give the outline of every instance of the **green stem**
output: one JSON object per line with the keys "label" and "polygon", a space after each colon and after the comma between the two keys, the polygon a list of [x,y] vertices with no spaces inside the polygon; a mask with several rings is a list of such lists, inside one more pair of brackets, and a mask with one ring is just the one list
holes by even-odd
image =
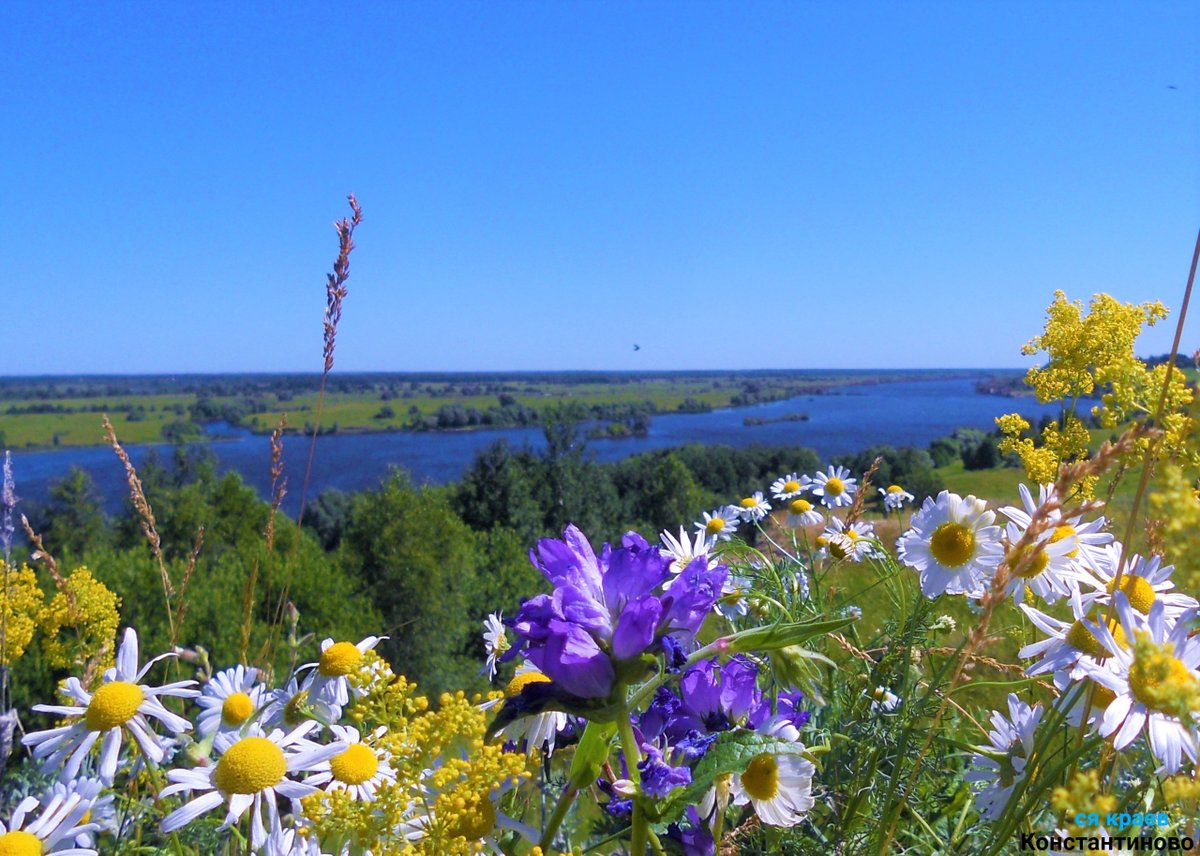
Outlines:
{"label": "green stem", "polygon": [[578,790],[569,784],[564,790],[560,797],[541,837],[539,845],[544,852],[549,852],[553,840],[577,794]]}
{"label": "green stem", "polygon": [[647,841],[648,824],[641,808],[640,798],[634,800],[630,853],[634,856],[645,856]]}

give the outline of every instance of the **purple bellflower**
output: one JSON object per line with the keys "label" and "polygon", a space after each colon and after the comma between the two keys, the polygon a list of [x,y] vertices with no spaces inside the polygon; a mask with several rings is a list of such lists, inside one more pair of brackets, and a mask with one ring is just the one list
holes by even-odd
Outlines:
{"label": "purple bellflower", "polygon": [[560,539],[543,539],[530,555],[531,561],[552,585],[554,591],[526,600],[512,622],[518,639],[508,656],[520,653],[569,693],[585,698],[606,698],[611,694],[616,678],[615,664],[639,658],[667,634],[677,642],[687,646],[720,596],[728,571],[724,565],[708,566],[707,557],[696,557],[664,592],[661,584],[671,579],[670,561],[635,532],[626,533],[618,547],[605,544],[598,557],[581,530],[570,524]]}

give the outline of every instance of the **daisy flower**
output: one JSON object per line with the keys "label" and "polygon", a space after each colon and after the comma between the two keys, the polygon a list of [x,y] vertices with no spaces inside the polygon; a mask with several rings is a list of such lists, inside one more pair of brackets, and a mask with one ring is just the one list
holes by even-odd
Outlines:
{"label": "daisy flower", "polygon": [[883,503],[886,510],[899,512],[905,504],[912,502],[916,498],[912,494],[907,492],[900,485],[892,484],[886,488],[879,488],[878,491],[882,497]]}
{"label": "daisy flower", "polygon": [[[679,530],[679,539],[674,538],[668,531],[661,532],[661,537],[664,547],[661,551],[663,557],[671,560],[670,571],[673,575],[679,575],[696,557],[707,556],[717,540],[708,536],[703,532],[697,532],[694,541],[689,538],[685,529],[681,526]],[[664,582],[664,588],[668,588],[671,581]]]}
{"label": "daisy flower", "polygon": [[296,677],[292,676],[284,687],[272,690],[267,694],[261,715],[261,722],[266,729],[278,728],[292,729],[314,718],[324,722],[335,722],[341,718],[342,708],[338,705],[311,695],[308,689],[301,687]]}
{"label": "daisy flower", "polygon": [[727,505],[710,512],[702,512],[702,519],[693,523],[698,531],[708,537],[728,541],[736,531],[741,515],[739,509],[731,505]]}
{"label": "daisy flower", "polygon": [[39,799],[30,795],[17,804],[7,824],[0,822],[0,853],[16,856],[51,854],[62,856],[96,856],[96,851],[90,847],[73,846],[76,838],[97,829],[97,825],[83,822],[100,792],[102,785],[97,779],[84,779],[67,786],[61,793],[52,795],[35,821],[29,817],[39,806]]}
{"label": "daisy flower", "polygon": [[787,522],[789,526],[793,527],[818,525],[824,521],[823,515],[815,510],[811,502],[802,498],[795,498],[788,505],[788,513]]}
{"label": "daisy flower", "polygon": [[[813,763],[801,755],[764,752],[753,757],[740,774],[734,774],[730,781],[730,794],[735,805],[751,804],[760,822],[779,827],[791,827],[801,822],[814,804],[812,793],[812,780],[815,770]],[[803,752],[804,746],[800,743],[798,730],[786,719],[773,718],[763,723],[757,731],[795,744]]]}
{"label": "daisy flower", "polygon": [[818,471],[813,478],[811,488],[813,495],[819,497],[822,504],[830,508],[836,508],[853,504],[855,494],[857,490],[856,479],[849,478],[850,470],[844,467],[831,465],[826,472]]}
{"label": "daisy flower", "polygon": [[727,620],[732,621],[740,616],[744,616],[748,613],[749,601],[746,595],[751,591],[753,584],[752,580],[747,577],[730,574],[724,584],[721,598],[717,600],[714,609]]}
{"label": "daisy flower", "polygon": [[484,620],[485,629],[483,636],[487,657],[483,671],[487,672],[489,681],[494,679],[497,672],[497,663],[500,657],[511,647],[507,639],[506,630],[502,620],[502,613],[492,613]]}
{"label": "daisy flower", "polygon": [[[353,727],[332,725],[330,729],[335,739],[345,745],[343,751],[326,760],[313,765],[316,775],[305,778],[305,785],[324,785],[325,792],[344,791],[353,800],[368,802],[374,801],[376,790],[386,783],[395,783],[395,773],[391,766],[389,754],[372,746],[368,741],[364,741],[359,731]],[[381,726],[370,735],[375,740],[387,733],[387,727]]]}
{"label": "daisy flower", "polygon": [[[548,711],[534,715],[518,718],[500,731],[505,741],[517,743],[524,741],[529,755],[541,749],[548,756],[553,753],[558,733],[565,729],[569,722],[567,714],[555,711]],[[509,699],[517,697],[525,687],[535,683],[548,683],[552,680],[530,663],[525,662],[518,667],[512,679],[505,688],[505,698]],[[488,708],[499,701],[484,705]]]}
{"label": "daisy flower", "polygon": [[1014,694],[1008,694],[1008,717],[997,711],[992,712],[991,720],[993,728],[988,734],[991,746],[983,747],[984,752],[973,756],[970,762],[977,768],[966,773],[963,780],[973,783],[976,803],[983,817],[992,822],[1003,814],[1016,784],[1025,778],[1028,761],[1034,750],[1035,732],[1043,712],[1040,704],[1031,708]]}
{"label": "daisy flower", "polygon": [[336,643],[328,637],[321,644],[321,654],[318,661],[301,667],[313,669],[303,686],[312,697],[343,707],[350,701],[350,684],[347,676],[356,670],[361,663],[365,652],[374,648],[384,637],[368,636],[357,644],[343,641]]}
{"label": "daisy flower", "polygon": [[898,708],[901,702],[901,698],[893,693],[886,687],[880,686],[868,694],[871,699],[870,709],[873,711],[881,710],[888,713],[893,712]]}
{"label": "daisy flower", "polygon": [[821,535],[826,539],[824,547],[828,555],[840,560],[848,559],[854,562],[860,562],[865,558],[878,556],[879,552],[875,543],[876,537],[872,524],[864,521],[857,521],[848,525],[838,518],[831,517],[827,526]]}
{"label": "daisy flower", "polygon": [[776,480],[771,486],[770,491],[775,498],[781,501],[789,500],[797,496],[809,488],[812,482],[811,478],[807,475],[799,476],[795,473],[791,473]]}
{"label": "daisy flower", "polygon": [[[74,844],[81,848],[90,848],[95,846],[94,832],[106,832],[116,836],[119,830],[113,794],[104,792],[104,785],[98,778],[86,777],[68,782],[56,781],[41,799],[41,805],[48,810],[53,810],[68,803],[74,797],[78,797],[89,803],[86,811],[81,819],[87,821],[74,833]],[[5,853],[4,848],[0,844],[0,853]]]}
{"label": "daisy flower", "polygon": [[[1095,583],[1093,578],[1077,560],[1078,548],[1071,536],[1055,539],[1056,530],[1047,530],[1038,537],[1037,542],[1024,550],[1032,551],[1032,558],[1023,564],[1023,570],[1016,571],[1019,557],[1014,549],[1010,554],[1010,566],[1015,570],[1007,584],[1006,593],[1012,595],[1015,603],[1022,604],[1030,592],[1048,603],[1053,603],[1078,591],[1081,582]],[[1014,546],[1023,536],[1023,531],[1013,523],[1007,523],[1006,528],[1007,543]]]}
{"label": "daisy flower", "polygon": [[[1186,612],[1199,608],[1200,604],[1195,598],[1173,591],[1175,584],[1170,578],[1175,568],[1171,565],[1163,565],[1160,557],[1154,556],[1144,559],[1137,554],[1126,557],[1125,568],[1121,575],[1120,588],[1136,611],[1147,616],[1153,605],[1161,600],[1166,617],[1174,622]],[[1121,545],[1115,542],[1098,551],[1099,557],[1094,567],[1096,580],[1089,578],[1084,581],[1098,590],[1084,595],[1084,602],[1087,606],[1094,602],[1108,605],[1114,590],[1114,581],[1121,551]]]}
{"label": "daisy flower", "polygon": [[221,754],[213,766],[171,770],[166,774],[170,784],[160,791],[160,798],[183,792],[204,792],[165,817],[161,824],[162,831],[169,833],[182,828],[209,811],[228,802],[227,813],[220,829],[225,829],[236,823],[247,810],[251,810],[251,844],[256,850],[266,844],[268,827],[263,815],[264,808],[271,828],[279,827],[277,796],[297,800],[316,792],[316,786],[288,779],[289,774],[316,771],[317,765],[346,750],[346,744],[340,741],[319,747],[304,738],[318,724],[309,720],[287,734],[277,729],[264,736],[260,732],[243,737],[230,733],[217,735],[215,744]]}
{"label": "daisy flower", "polygon": [[[1100,559],[1101,547],[1113,541],[1113,536],[1103,529],[1108,523],[1103,516],[1091,521],[1084,521],[1078,513],[1065,512],[1061,508],[1050,512],[1045,516],[1054,525],[1051,544],[1069,538],[1078,552],[1071,556],[1083,568],[1091,568]],[[1018,488],[1023,507],[1008,506],[1000,509],[1001,514],[1017,526],[1022,535],[1028,527],[1035,512],[1056,496],[1053,485],[1045,484],[1040,486],[1038,500],[1034,500],[1031,492],[1023,483]]]}
{"label": "daisy flower", "polygon": [[756,491],[750,496],[744,498],[739,502],[741,519],[747,522],[758,522],[765,518],[771,510],[771,505],[765,500],[761,491]]}
{"label": "daisy flower", "polygon": [[910,528],[897,542],[899,560],[919,572],[922,591],[929,599],[941,594],[965,594],[971,597],[981,597],[1003,555],[1001,528],[993,524],[995,513],[986,509],[986,503],[972,496],[962,497],[943,489],[936,499],[927,497],[920,511],[913,515]]}
{"label": "daisy flower", "polygon": [[1195,728],[1182,722],[1178,713],[1194,710],[1200,693],[1200,637],[1189,637],[1191,621],[1168,622],[1164,603],[1156,601],[1147,617],[1139,616],[1123,593],[1115,595],[1117,613],[1127,638],[1134,640],[1131,646],[1120,645],[1106,626],[1092,625],[1110,657],[1102,664],[1084,664],[1090,678],[1114,693],[1115,698],[1105,709],[1099,725],[1099,734],[1112,739],[1115,750],[1124,749],[1145,731],[1148,735],[1151,752],[1160,764],[1158,774],[1172,774],[1180,770],[1184,754],[1195,764],[1197,760],[1197,734]]}
{"label": "daisy flower", "polygon": [[270,832],[263,852],[264,856],[325,856],[318,841],[314,837],[305,835],[296,829],[280,827],[275,827]]}
{"label": "daisy flower", "polygon": [[[1026,659],[1038,657],[1039,661],[1027,667],[1025,671],[1030,677],[1052,672],[1055,685],[1062,691],[1072,682],[1083,679],[1087,674],[1087,664],[1096,664],[1109,656],[1106,648],[1093,630],[1094,624],[1088,617],[1089,610],[1084,604],[1079,591],[1070,594],[1073,621],[1065,621],[1046,614],[1022,602],[1019,607],[1037,628],[1048,637],[1024,647],[1018,653],[1019,657]],[[1119,623],[1114,620],[1110,628],[1116,639],[1122,646],[1128,643]]]}
{"label": "daisy flower", "polygon": [[191,688],[197,682],[186,680],[155,687],[140,683],[154,664],[174,654],[164,654],[152,659],[139,670],[138,636],[133,628],[127,628],[117,654],[115,667],[107,671],[95,693],[89,693],[75,677],[68,678],[62,692],[76,703],[69,705],[34,705],[33,710],[77,719],[70,724],[26,735],[22,741],[49,771],[62,766],[62,780],[76,779],[83,762],[96,742],[100,742],[99,776],[105,783],[111,784],[116,773],[119,754],[126,732],[136,741],[143,755],[155,764],[160,763],[168,752],[164,739],[152,731],[148,717],[154,717],[175,734],[191,729],[191,722],[165,709],[158,696],[193,698],[200,694]]}
{"label": "daisy flower", "polygon": [[196,703],[203,709],[198,719],[198,732],[203,738],[220,731],[231,731],[240,729],[260,707],[263,699],[263,688],[255,685],[258,674],[258,669],[238,665],[215,674],[203,688]]}

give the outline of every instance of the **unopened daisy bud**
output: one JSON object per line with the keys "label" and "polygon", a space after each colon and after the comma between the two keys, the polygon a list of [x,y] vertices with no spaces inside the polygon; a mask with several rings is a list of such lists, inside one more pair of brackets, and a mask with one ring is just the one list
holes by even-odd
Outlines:
{"label": "unopened daisy bud", "polygon": [[612,783],[612,789],[614,794],[624,798],[631,798],[637,795],[638,790],[636,785],[629,779],[618,779]]}

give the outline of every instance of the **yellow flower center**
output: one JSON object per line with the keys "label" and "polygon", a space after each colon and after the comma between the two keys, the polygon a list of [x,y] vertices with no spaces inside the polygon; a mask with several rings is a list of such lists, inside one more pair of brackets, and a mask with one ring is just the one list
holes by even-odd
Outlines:
{"label": "yellow flower center", "polygon": [[807,500],[800,498],[792,501],[790,505],[790,511],[794,514],[803,514],[812,510],[812,504]]}
{"label": "yellow flower center", "polygon": [[32,834],[24,831],[15,831],[6,833],[0,833],[0,856],[41,856],[43,850],[42,841]]}
{"label": "yellow flower center", "polygon": [[243,692],[237,692],[229,695],[224,701],[222,705],[221,720],[227,726],[234,727],[242,725],[253,713],[254,705],[249,695]]}
{"label": "yellow flower center", "polygon": [[[1051,544],[1056,543],[1065,539],[1076,535],[1076,530],[1070,524],[1063,524],[1056,527],[1049,540]],[[1078,556],[1078,547],[1065,555],[1070,558],[1074,558]]]}
{"label": "yellow flower center", "polygon": [[815,543],[818,548],[825,547],[829,545],[830,541],[829,537],[824,535],[820,535],[815,539]]}
{"label": "yellow flower center", "polygon": [[[1156,599],[1156,594],[1151,586],[1144,577],[1128,574],[1123,574],[1121,580],[1120,589],[1129,600],[1131,606],[1142,614],[1148,614]],[[1107,588],[1110,594],[1114,593],[1115,578],[1108,583]]]}
{"label": "yellow flower center", "polygon": [[471,842],[482,838],[494,828],[496,821],[496,814],[495,809],[490,800],[484,798],[471,808],[466,808],[457,816],[447,832],[450,837],[460,836]]}
{"label": "yellow flower center", "polygon": [[786,493],[793,493],[799,491],[801,486],[800,486],[799,482],[793,479],[784,483],[783,488],[781,492]]}
{"label": "yellow flower center", "polygon": [[[1066,635],[1066,641],[1069,645],[1082,653],[1095,657],[1110,657],[1111,653],[1084,624],[1082,620],[1077,620],[1071,626]],[[1109,629],[1118,645],[1122,647],[1127,647],[1127,639],[1120,624],[1115,618],[1109,622]]]}
{"label": "yellow flower center", "polygon": [[872,693],[872,697],[875,701],[879,701],[881,702],[885,700],[887,694],[887,690],[881,687],[876,689]]}
{"label": "yellow flower center", "polygon": [[90,731],[103,731],[121,726],[133,718],[144,699],[143,691],[137,684],[121,681],[114,681],[102,685],[93,696],[85,715],[85,724]]}
{"label": "yellow flower center", "polygon": [[850,554],[853,541],[844,535],[831,537],[828,541],[827,548],[832,557],[839,560],[845,560]]}
{"label": "yellow flower center", "polygon": [[973,557],[976,541],[974,531],[963,524],[952,522],[946,522],[937,527],[932,534],[930,542],[930,551],[936,561],[945,567],[954,568],[964,565]]}
{"label": "yellow flower center", "polygon": [[742,600],[743,596],[742,590],[738,588],[734,588],[731,592],[725,594],[720,598],[721,602],[727,605],[736,605]]}
{"label": "yellow flower center", "polygon": [[705,534],[710,536],[720,534],[725,529],[726,521],[720,517],[712,517],[707,523],[705,527]]}
{"label": "yellow flower center", "polygon": [[540,672],[534,671],[527,672],[515,675],[509,682],[506,687],[505,692],[506,697],[512,698],[520,694],[526,686],[537,683],[548,683],[552,681],[548,676]]}
{"label": "yellow flower center", "polygon": [[756,755],[750,762],[744,773],[741,774],[741,784],[749,796],[755,800],[766,801],[773,799],[778,792],[778,763],[774,755],[767,753]]}
{"label": "yellow flower center", "polygon": [[1102,710],[1107,708],[1110,704],[1116,700],[1116,695],[1114,691],[1103,685],[1098,683],[1093,683],[1092,698],[1092,704],[1093,708]]}
{"label": "yellow flower center", "polygon": [[305,689],[293,695],[286,703],[283,710],[283,720],[286,725],[295,727],[309,718],[305,710],[308,699],[308,693]]}
{"label": "yellow flower center", "polygon": [[344,642],[339,642],[332,645],[321,654],[318,664],[318,673],[325,677],[338,677],[347,675],[357,667],[363,658],[362,653],[354,643]]}
{"label": "yellow flower center", "polygon": [[829,477],[825,483],[824,488],[825,494],[829,496],[834,497],[841,495],[845,490],[845,484],[840,478],[834,477]]}
{"label": "yellow flower center", "polygon": [[1131,694],[1148,708],[1172,714],[1181,693],[1194,693],[1195,680],[1189,669],[1179,659],[1172,656],[1173,648],[1167,645],[1144,658],[1136,657],[1130,668],[1128,680]]}
{"label": "yellow flower center", "polygon": [[1014,551],[1009,558],[1009,564],[1017,576],[1024,579],[1031,579],[1035,578],[1045,571],[1049,564],[1050,558],[1046,551],[1040,548],[1026,561],[1026,557],[1030,548],[1026,548],[1020,552]]}
{"label": "yellow flower center", "polygon": [[742,508],[749,509],[756,507],[758,503],[753,497],[747,497],[740,500],[740,505]]}
{"label": "yellow flower center", "polygon": [[280,783],[285,776],[287,765],[283,750],[276,744],[265,737],[247,737],[235,743],[221,756],[213,775],[213,782],[222,793],[246,795],[255,794]]}
{"label": "yellow flower center", "polygon": [[904,492],[902,487],[893,483],[886,488],[886,492],[890,494],[895,494]]}
{"label": "yellow flower center", "polygon": [[330,766],[333,776],[340,782],[351,785],[358,785],[369,780],[376,774],[379,764],[377,756],[369,747],[361,743],[353,743],[342,753],[330,759]]}

